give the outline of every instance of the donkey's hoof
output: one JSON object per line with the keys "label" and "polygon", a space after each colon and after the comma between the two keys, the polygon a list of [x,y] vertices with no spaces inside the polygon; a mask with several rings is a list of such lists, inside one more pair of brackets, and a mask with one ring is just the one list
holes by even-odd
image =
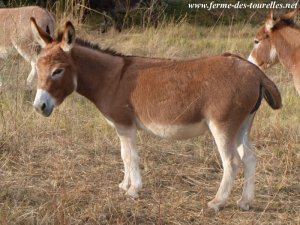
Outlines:
{"label": "donkey's hoof", "polygon": [[129,188],[129,184],[123,181],[119,184],[119,188],[124,191],[127,191]]}
{"label": "donkey's hoof", "polygon": [[243,210],[248,211],[250,208],[250,203],[248,201],[244,201],[241,199],[237,201],[237,203],[238,207],[242,209]]}
{"label": "donkey's hoof", "polygon": [[131,187],[127,190],[126,195],[127,195],[132,198],[135,199],[139,197],[138,192],[136,188],[132,186],[129,186]]}
{"label": "donkey's hoof", "polygon": [[216,213],[219,212],[220,209],[223,205],[224,204],[220,202],[215,200],[214,198],[213,200],[212,200],[207,204],[209,208],[214,210]]}

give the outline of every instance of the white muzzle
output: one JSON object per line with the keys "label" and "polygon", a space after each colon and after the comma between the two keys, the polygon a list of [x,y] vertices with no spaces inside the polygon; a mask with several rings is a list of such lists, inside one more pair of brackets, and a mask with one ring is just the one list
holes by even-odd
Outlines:
{"label": "white muzzle", "polygon": [[33,105],[36,110],[37,111],[42,114],[42,115],[47,117],[50,116],[53,110],[56,105],[56,102],[54,98],[46,91],[42,89],[37,89],[37,91]]}

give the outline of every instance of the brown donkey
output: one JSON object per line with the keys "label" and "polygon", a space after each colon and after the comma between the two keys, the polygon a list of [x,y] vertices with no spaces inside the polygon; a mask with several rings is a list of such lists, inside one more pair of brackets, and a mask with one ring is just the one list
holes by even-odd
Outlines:
{"label": "brown donkey", "polygon": [[248,59],[250,61],[258,66],[263,69],[268,68],[279,61],[283,65],[292,73],[295,87],[298,93],[300,94],[300,29],[294,22],[294,17],[300,12],[299,8],[289,13],[279,15],[275,15],[273,11],[269,12],[264,23],[258,30],[255,37],[253,50],[252,50]]}
{"label": "brown donkey", "polygon": [[37,50],[35,45],[33,36],[28,22],[30,17],[34,16],[36,18],[37,22],[42,29],[52,35],[54,31],[54,27],[55,23],[53,16],[45,9],[35,6],[29,6],[31,7],[10,8],[6,8],[0,9],[0,59],[5,59],[12,51],[14,49],[26,60],[31,63],[31,71],[27,79],[27,84],[32,85],[34,78],[36,74],[35,64],[37,55]]}
{"label": "brown donkey", "polygon": [[250,203],[254,196],[254,179],[256,163],[255,154],[249,142],[249,135],[255,112],[259,107],[263,96],[274,110],[281,107],[281,96],[275,85],[258,67],[239,57],[230,54],[187,60],[170,60],[121,55],[108,50],[102,50],[98,46],[79,39],[75,39],[75,31],[71,22],[67,22],[63,31],[55,41],[38,26],[32,17],[31,25],[34,36],[43,48],[37,59],[38,82],[36,96],[34,102],[35,109],[44,116],[49,116],[55,106],[59,105],[69,95],[75,91],[92,101],[105,117],[115,128],[121,143],[121,156],[123,160],[125,169],[124,179],[118,186],[133,197],[137,197],[142,185],[136,148],[136,129],[141,128],[161,137],[166,138],[183,139],[198,136],[207,128],[211,131],[221,156],[224,170],[223,177],[218,191],[214,199],[208,203],[209,207],[217,210],[224,205],[230,193],[237,170],[242,161],[244,165],[245,182],[242,196],[238,202],[238,206],[248,211]]}

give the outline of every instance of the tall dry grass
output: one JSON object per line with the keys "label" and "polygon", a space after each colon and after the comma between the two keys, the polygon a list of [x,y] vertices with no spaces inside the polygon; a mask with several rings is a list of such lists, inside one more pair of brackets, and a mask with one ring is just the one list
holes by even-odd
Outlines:
{"label": "tall dry grass", "polygon": [[[217,190],[222,174],[221,162],[214,142],[210,135],[183,141],[172,141],[159,139],[143,132],[138,133],[138,149],[140,157],[144,187],[140,199],[134,201],[125,197],[118,189],[117,184],[121,181],[123,167],[121,159],[119,142],[114,130],[106,124],[103,118],[95,107],[81,96],[74,94],[55,110],[51,118],[43,118],[31,109],[35,91],[26,88],[25,81],[31,67],[16,55],[2,63],[0,73],[2,84],[0,95],[0,224],[300,224],[300,179],[299,175],[300,151],[299,98],[293,88],[291,78],[286,70],[279,65],[267,71],[268,76],[277,83],[282,94],[284,107],[278,111],[272,111],[264,102],[257,115],[253,128],[252,135],[258,158],[256,188],[256,196],[252,209],[248,212],[239,211],[234,201],[240,198],[243,180],[241,172],[235,182],[235,186],[225,209],[217,214],[210,212],[205,203],[212,198]],[[143,29],[133,27],[120,33],[113,30],[103,35],[97,30],[89,30],[88,25],[76,26],[78,35],[99,43],[105,47],[111,47],[123,53],[152,57],[183,58],[217,54],[229,51],[246,56],[250,51],[255,30],[246,24],[234,25],[227,27],[218,26],[210,27],[194,27],[182,20],[159,24],[157,29],[150,27]]]}

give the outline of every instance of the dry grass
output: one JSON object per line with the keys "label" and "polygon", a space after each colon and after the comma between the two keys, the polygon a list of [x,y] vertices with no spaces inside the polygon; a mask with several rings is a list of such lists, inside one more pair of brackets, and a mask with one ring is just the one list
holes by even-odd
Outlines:
{"label": "dry grass", "polygon": [[[57,109],[50,118],[44,118],[34,112],[31,105],[35,92],[26,88],[25,81],[30,68],[20,57],[12,57],[2,64],[0,74],[3,84],[0,96],[0,224],[300,224],[300,125],[299,120],[300,104],[288,73],[278,65],[268,71],[268,75],[278,84],[283,96],[284,108],[279,111],[273,111],[264,103],[260,109],[253,127],[252,135],[257,151],[258,160],[256,188],[256,197],[250,212],[243,212],[236,207],[235,201],[240,197],[243,179],[240,173],[236,180],[233,191],[225,209],[216,214],[207,209],[206,204],[216,193],[222,174],[221,164],[216,147],[210,135],[184,141],[163,140],[142,132],[138,133],[138,147],[141,163],[144,186],[140,199],[136,200],[127,199],[118,189],[118,184],[122,178],[123,165],[120,157],[119,142],[114,130],[108,126],[95,107],[77,94],[73,94]],[[184,58],[215,54],[230,50],[246,56],[250,51],[254,29],[246,25],[238,25],[230,27],[198,28],[179,21],[173,23],[160,25],[157,29],[149,28],[142,30],[135,28],[120,33],[113,31],[102,35],[83,26],[79,31],[80,34],[100,43],[104,46],[110,46],[121,52],[146,56]]]}

